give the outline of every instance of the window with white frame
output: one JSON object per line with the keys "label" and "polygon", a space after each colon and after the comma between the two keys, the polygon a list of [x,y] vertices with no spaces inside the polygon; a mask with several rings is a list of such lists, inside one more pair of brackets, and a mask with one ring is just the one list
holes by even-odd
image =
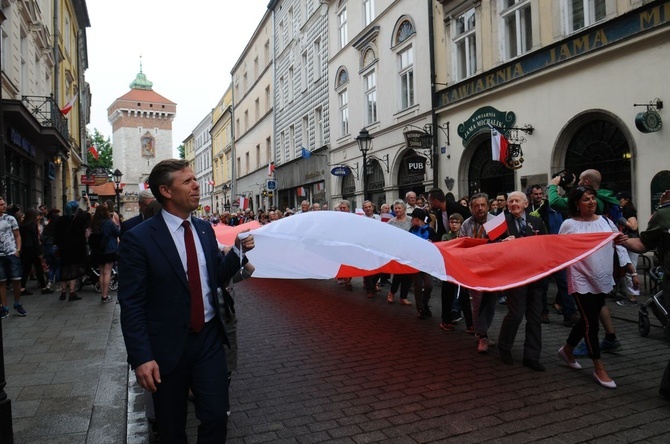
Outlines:
{"label": "window with white frame", "polygon": [[281,133],[280,131],[280,142],[278,146],[276,148],[276,159],[278,163],[282,163],[284,156],[285,138],[285,134],[283,130]]}
{"label": "window with white frame", "polygon": [[567,14],[567,32],[569,33],[577,31],[585,27],[590,26],[595,23],[602,20],[606,17],[606,4],[607,0],[564,0]]}
{"label": "window with white frame", "polygon": [[295,132],[295,126],[290,124],[289,129],[289,138],[288,142],[289,146],[289,152],[293,154],[294,158],[297,157],[296,149]]}
{"label": "window with white frame", "polygon": [[339,138],[349,134],[349,125],[348,92],[346,85],[348,84],[348,73],[345,68],[341,68],[336,75],[336,83],[335,87],[338,94],[339,108]]}
{"label": "window with white frame", "polygon": [[285,81],[283,75],[281,78],[280,76],[279,87],[279,91],[277,92],[279,109],[283,109],[285,102]]}
{"label": "window with white frame", "polygon": [[364,76],[364,90],[365,118],[366,125],[369,125],[377,121],[377,96],[376,71],[373,69]]}
{"label": "window with white frame", "polygon": [[511,59],[523,54],[531,50],[533,45],[532,30],[531,4],[530,0],[503,0],[502,17],[504,25],[504,37],[505,55],[506,59]]}
{"label": "window with white frame", "polygon": [[308,82],[308,57],[306,49],[301,55],[301,89],[303,92],[307,90]]}
{"label": "window with white frame", "polygon": [[453,23],[454,29],[453,36],[454,34],[455,57],[456,55],[455,66],[456,76],[457,80],[462,80],[475,74],[477,70],[476,22],[476,12],[473,7],[455,18]]}
{"label": "window with white frame", "polygon": [[322,72],[322,48],[321,41],[322,40],[318,39],[314,41],[313,48],[312,60],[313,72],[313,77],[315,82],[321,78]]}
{"label": "window with white frame", "polygon": [[277,37],[277,48],[278,52],[281,52],[283,48],[284,44],[284,37],[285,27],[283,19],[279,24],[279,31]]}
{"label": "window with white frame", "polygon": [[413,47],[409,46],[398,53],[400,89],[400,105],[402,111],[414,105],[414,79],[413,64],[414,54]]}
{"label": "window with white frame", "polygon": [[291,42],[293,38],[294,18],[294,11],[292,7],[291,7],[288,12],[288,36],[287,43]]}
{"label": "window with white frame", "polygon": [[343,8],[339,11],[337,17],[338,23],[339,45],[340,49],[345,47],[348,42],[347,14],[346,3],[345,3]]}
{"label": "window with white frame", "polygon": [[301,143],[304,147],[309,149],[310,144],[309,143],[309,122],[308,115],[304,115],[302,118],[301,133]]}
{"label": "window with white frame", "polygon": [[325,144],[324,137],[325,133],[324,128],[323,111],[321,107],[317,107],[314,112],[315,122],[315,149],[320,147]]}
{"label": "window with white frame", "polygon": [[339,102],[340,124],[340,135],[341,137],[345,136],[349,134],[349,120],[348,97],[348,91],[346,88],[339,92]]}
{"label": "window with white frame", "polygon": [[287,103],[289,103],[293,101],[294,91],[294,70],[292,66],[291,66],[288,71],[288,99]]}
{"label": "window with white frame", "polygon": [[364,26],[368,26],[375,18],[375,0],[363,0],[364,20]]}

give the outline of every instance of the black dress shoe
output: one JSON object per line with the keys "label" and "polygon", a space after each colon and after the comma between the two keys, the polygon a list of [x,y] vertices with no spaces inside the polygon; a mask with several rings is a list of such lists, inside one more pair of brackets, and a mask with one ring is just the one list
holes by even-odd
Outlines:
{"label": "black dress shoe", "polygon": [[512,365],[513,363],[513,359],[510,351],[500,349],[499,352],[501,361],[505,364],[508,365]]}
{"label": "black dress shoe", "polygon": [[522,364],[523,362],[523,365],[535,371],[544,372],[545,368],[539,361],[535,360],[527,359],[523,359]]}

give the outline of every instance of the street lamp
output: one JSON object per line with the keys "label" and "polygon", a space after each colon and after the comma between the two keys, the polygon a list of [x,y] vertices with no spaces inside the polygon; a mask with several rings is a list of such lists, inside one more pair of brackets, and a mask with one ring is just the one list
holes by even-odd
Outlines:
{"label": "street lamp", "polygon": [[120,199],[121,185],[120,187],[121,181],[121,177],[123,176],[122,172],[118,169],[116,169],[112,174],[115,185],[117,214],[118,212],[120,215]]}
{"label": "street lamp", "polygon": [[224,206],[224,211],[228,212],[230,209],[230,204],[228,201],[228,192],[230,188],[229,187],[227,184],[223,184],[222,189],[224,196],[224,203],[223,208]]}
{"label": "street lamp", "polygon": [[367,129],[363,128],[359,133],[359,135],[355,138],[358,144],[360,150],[362,154],[363,186],[363,196],[364,200],[368,200],[367,185],[367,154],[372,148],[372,140],[374,137],[370,135]]}

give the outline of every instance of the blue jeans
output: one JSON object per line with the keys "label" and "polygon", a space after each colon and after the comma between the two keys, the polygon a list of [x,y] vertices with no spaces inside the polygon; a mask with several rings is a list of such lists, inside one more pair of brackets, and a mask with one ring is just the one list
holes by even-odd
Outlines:
{"label": "blue jeans", "polygon": [[13,254],[6,256],[0,256],[0,282],[4,282],[8,280],[17,281],[21,281],[21,262],[19,257]]}
{"label": "blue jeans", "polygon": [[51,244],[49,245],[45,245],[43,248],[44,257],[47,263],[49,268],[48,275],[48,282],[56,282],[60,281],[60,257],[57,256],[58,248],[56,245]]}

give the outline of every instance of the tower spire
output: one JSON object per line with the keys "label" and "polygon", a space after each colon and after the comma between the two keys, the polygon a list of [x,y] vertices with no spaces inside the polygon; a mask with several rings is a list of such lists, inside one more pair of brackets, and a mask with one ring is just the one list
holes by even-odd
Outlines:
{"label": "tower spire", "polygon": [[153,83],[147,79],[145,74],[143,72],[142,57],[140,54],[140,68],[139,72],[134,80],[129,85],[131,89],[152,90]]}

